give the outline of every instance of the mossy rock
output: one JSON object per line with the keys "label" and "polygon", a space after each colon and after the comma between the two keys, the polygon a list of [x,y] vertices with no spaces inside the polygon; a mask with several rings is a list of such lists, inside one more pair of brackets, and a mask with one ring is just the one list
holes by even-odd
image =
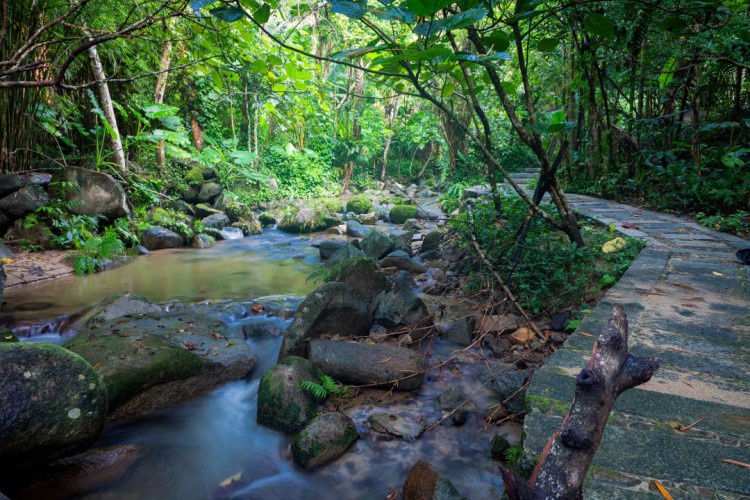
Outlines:
{"label": "mossy rock", "polygon": [[407,220],[416,218],[417,214],[417,207],[412,205],[395,205],[391,210],[389,214],[390,219],[392,223],[399,224],[403,224]]}
{"label": "mossy rock", "polygon": [[322,205],[318,205],[314,207],[304,207],[287,211],[282,217],[277,226],[282,231],[293,233],[306,233],[323,230],[338,224],[341,222],[338,218],[334,217],[328,209]]}
{"label": "mossy rock", "polygon": [[271,213],[266,211],[261,213],[258,218],[262,226],[269,226],[273,225],[277,223],[277,220],[275,216]]}
{"label": "mossy rock", "polygon": [[59,346],[41,343],[0,343],[0,399],[3,403],[0,415],[0,464],[5,472],[16,466],[54,459],[67,454],[72,454],[89,445],[98,437],[104,425],[107,411],[107,392],[99,376],[86,361],[79,356]]}
{"label": "mossy rock", "polygon": [[253,213],[249,213],[249,215],[238,221],[231,224],[231,226],[240,229],[243,233],[243,235],[247,236],[256,234],[260,234],[262,231],[262,226],[260,222],[257,217]]}
{"label": "mossy rock", "polygon": [[204,233],[200,233],[195,235],[191,243],[191,247],[201,249],[210,247],[214,245],[216,241],[214,237]]}
{"label": "mossy rock", "polygon": [[223,211],[229,218],[232,223],[251,217],[253,215],[249,206],[240,202],[234,198],[225,197],[223,204]]}
{"label": "mossy rock", "polygon": [[375,298],[377,294],[387,289],[388,283],[387,278],[378,265],[372,258],[365,257],[346,260],[340,264],[334,277],[334,281],[343,282],[353,287],[361,296],[369,301]]}
{"label": "mossy rock", "polygon": [[5,343],[10,343],[19,342],[18,338],[11,330],[7,329],[0,329],[0,344]]}
{"label": "mossy rock", "polygon": [[345,453],[348,448],[357,440],[357,432],[353,422],[348,416],[334,411],[333,413],[325,413],[312,419],[308,424],[295,438],[292,444],[292,454],[296,463],[307,470],[330,463]]}
{"label": "mossy rock", "polygon": [[194,166],[185,174],[184,179],[187,184],[191,186],[197,186],[203,183],[204,181],[203,169],[198,166]]}
{"label": "mossy rock", "polygon": [[144,296],[136,293],[118,293],[110,296],[104,299],[70,326],[71,329],[78,331],[87,328],[96,328],[101,324],[107,321],[117,319],[125,316],[130,317],[136,317],[144,315],[148,313],[157,313],[162,311],[161,307],[153,303]]}
{"label": "mossy rock", "polygon": [[347,204],[347,211],[352,212],[356,214],[365,214],[372,211],[373,204],[369,197],[365,195],[359,195],[350,199]]}
{"label": "mossy rock", "polygon": [[258,390],[257,420],[259,424],[288,433],[295,433],[301,430],[314,415],[317,408],[317,401],[311,393],[303,389],[301,383],[306,380],[314,381],[318,379],[318,372],[308,360],[295,356],[290,356],[266,372],[261,379]]}

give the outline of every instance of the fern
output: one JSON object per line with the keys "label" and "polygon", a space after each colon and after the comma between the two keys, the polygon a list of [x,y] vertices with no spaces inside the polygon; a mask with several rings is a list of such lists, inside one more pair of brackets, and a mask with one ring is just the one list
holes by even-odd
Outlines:
{"label": "fern", "polygon": [[326,399],[330,395],[336,396],[336,406],[338,407],[339,399],[347,396],[350,387],[340,383],[328,375],[323,374],[319,376],[318,381],[304,380],[300,382],[302,389],[313,395],[317,400],[322,401]]}
{"label": "fern", "polygon": [[301,385],[302,389],[308,392],[314,396],[317,400],[322,401],[326,399],[328,395],[328,392],[324,386],[317,382],[309,380],[302,380]]}

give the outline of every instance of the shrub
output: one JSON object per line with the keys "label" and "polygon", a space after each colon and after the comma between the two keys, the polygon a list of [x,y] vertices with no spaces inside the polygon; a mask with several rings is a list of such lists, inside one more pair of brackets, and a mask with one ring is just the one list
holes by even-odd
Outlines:
{"label": "shrub", "polygon": [[347,211],[352,212],[356,214],[363,214],[368,213],[372,211],[373,205],[372,201],[365,195],[359,195],[350,199],[347,204]]}

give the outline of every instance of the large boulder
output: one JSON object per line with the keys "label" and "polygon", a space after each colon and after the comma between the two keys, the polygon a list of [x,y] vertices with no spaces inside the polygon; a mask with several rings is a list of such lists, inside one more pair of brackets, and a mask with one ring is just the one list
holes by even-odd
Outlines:
{"label": "large boulder", "polygon": [[322,205],[314,207],[303,207],[295,210],[293,209],[285,213],[277,225],[278,229],[286,232],[295,233],[305,233],[323,230],[339,224],[340,220],[330,212],[327,208]]}
{"label": "large boulder", "polygon": [[86,328],[96,328],[101,324],[107,321],[125,317],[131,318],[135,317],[139,317],[149,313],[158,313],[163,310],[161,307],[151,302],[145,297],[139,294],[127,292],[113,295],[103,300],[80,318],[70,325],[71,330],[78,330]]}
{"label": "large boulder", "polygon": [[212,182],[207,182],[201,186],[197,195],[198,201],[203,202],[208,202],[212,201],[222,193],[222,188],[220,184]]}
{"label": "large boulder", "polygon": [[348,220],[346,223],[346,234],[356,238],[360,238],[375,230],[374,228],[364,225],[356,220]]}
{"label": "large boulder", "polygon": [[364,298],[369,302],[378,294],[386,289],[388,284],[387,278],[375,261],[369,258],[355,258],[343,262],[334,277],[334,281],[342,282],[351,286]]}
{"label": "large boulder", "polygon": [[396,205],[390,210],[389,217],[392,223],[399,224],[403,224],[406,220],[411,219],[415,219],[417,216],[417,207],[412,205]]}
{"label": "large boulder", "polygon": [[221,214],[222,212],[221,210],[214,208],[210,206],[205,203],[199,203],[195,205],[194,212],[197,217],[201,219],[215,214]]}
{"label": "large boulder", "polygon": [[141,237],[141,243],[147,250],[156,250],[170,248],[178,248],[183,246],[183,240],[182,236],[170,230],[160,226],[154,226],[142,232]]}
{"label": "large boulder", "polygon": [[355,214],[364,214],[369,212],[373,209],[373,204],[369,197],[363,194],[352,197],[348,202],[346,208],[347,212],[351,212]]}
{"label": "large boulder", "polygon": [[351,259],[362,258],[366,256],[366,254],[352,243],[347,243],[333,253],[329,258],[326,265],[330,267],[334,267],[340,265],[344,262]]}
{"label": "large boulder", "polygon": [[391,288],[383,292],[376,298],[377,306],[374,312],[374,319],[379,323],[389,328],[400,326],[410,325],[421,322],[429,317],[428,309],[422,300],[412,290],[408,273],[401,270],[391,284]]}
{"label": "large boulder", "polygon": [[300,431],[315,414],[317,407],[317,402],[313,394],[303,389],[302,382],[306,380],[311,381],[317,381],[319,377],[315,368],[308,360],[295,356],[290,356],[266,372],[262,377],[259,384],[258,393],[257,420],[259,424],[284,432],[293,433]]}
{"label": "large boulder", "polygon": [[343,383],[356,385],[369,384],[390,387],[403,391],[414,390],[422,384],[426,367],[420,353],[408,348],[382,344],[373,345],[327,340],[312,340],[308,346],[308,359],[324,373]]}
{"label": "large boulder", "polygon": [[212,228],[220,230],[229,225],[230,221],[227,215],[221,212],[217,212],[202,219],[201,220],[202,225],[207,228]]}
{"label": "large boulder", "polygon": [[45,186],[49,184],[51,180],[51,174],[43,173],[32,172],[34,173],[20,174],[10,174],[0,177],[0,197],[3,197],[24,187],[30,185],[34,185]]}
{"label": "large boulder", "polygon": [[71,212],[76,214],[92,216],[101,215],[111,220],[123,217],[132,217],[132,211],[124,190],[119,182],[108,174],[77,167],[68,167],[59,174],[65,182],[73,183],[78,188],[64,193],[67,201],[73,202]]}
{"label": "large boulder", "polygon": [[42,343],[17,343],[0,343],[0,400],[2,407],[0,414],[0,465],[6,473],[12,467],[44,461],[75,452],[91,444],[99,435],[104,425],[107,411],[107,392],[99,376],[83,358],[59,346]]}
{"label": "large boulder", "polygon": [[44,189],[37,185],[29,185],[0,199],[0,210],[15,217],[20,217],[33,212],[49,203],[49,198]]}
{"label": "large boulder", "polygon": [[345,241],[331,240],[325,240],[320,243],[319,248],[320,257],[324,260],[329,258],[337,251],[346,245]]}
{"label": "large boulder", "polygon": [[89,328],[81,328],[78,335],[64,345],[97,367],[107,387],[111,419],[129,418],[150,411],[157,410],[200,394],[228,381],[245,377],[255,366],[255,357],[249,345],[240,340],[241,333],[229,331],[226,326],[204,315],[182,311],[167,314],[153,312],[136,317],[124,316],[99,322]]}
{"label": "large boulder", "polygon": [[225,227],[219,231],[223,240],[231,240],[242,239],[244,236],[243,232],[241,229],[234,227]]}
{"label": "large boulder", "polygon": [[332,462],[344,453],[357,440],[357,433],[353,421],[346,415],[336,412],[323,414],[311,420],[308,424],[295,438],[292,444],[292,454],[296,463],[307,470]]}
{"label": "large boulder", "polygon": [[309,294],[299,306],[293,321],[287,330],[281,348],[280,359],[291,354],[302,355],[305,350],[305,342],[323,335],[334,336],[366,335],[372,322],[372,314],[368,301],[363,297],[351,286],[345,283],[331,282],[325,284]]}
{"label": "large boulder", "polygon": [[424,238],[420,252],[424,254],[425,253],[432,252],[438,250],[440,246],[441,238],[441,233],[437,231],[430,231]]}
{"label": "large boulder", "polygon": [[374,259],[378,260],[387,254],[393,246],[393,242],[387,235],[380,231],[374,230],[366,234],[360,243],[360,249]]}
{"label": "large boulder", "polygon": [[405,271],[412,274],[418,274],[426,272],[427,268],[422,264],[411,259],[408,253],[402,250],[399,250],[392,252],[382,259],[380,263],[383,268],[392,267],[401,271]]}
{"label": "large boulder", "polygon": [[403,491],[403,500],[463,500],[463,498],[455,487],[447,477],[438,471],[428,462],[420,460],[411,470],[404,484]]}

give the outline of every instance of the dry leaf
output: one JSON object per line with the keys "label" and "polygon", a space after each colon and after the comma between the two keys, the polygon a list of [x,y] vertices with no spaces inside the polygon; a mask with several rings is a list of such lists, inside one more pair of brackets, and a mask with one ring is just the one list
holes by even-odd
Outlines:
{"label": "dry leaf", "polygon": [[225,487],[230,486],[233,482],[238,481],[242,478],[242,473],[241,471],[229,477],[228,477],[220,483],[219,484],[220,487]]}
{"label": "dry leaf", "polygon": [[663,497],[667,500],[673,500],[673,498],[663,485],[657,481],[652,481],[652,483]]}
{"label": "dry leaf", "polygon": [[9,258],[2,258],[1,260],[0,258],[0,262],[2,262],[2,264],[11,264],[15,261],[13,259]]}
{"label": "dry leaf", "polygon": [[721,277],[723,277],[725,276],[721,273],[715,271],[711,273],[713,274],[713,275]]}
{"label": "dry leaf", "polygon": [[688,290],[693,291],[696,289],[690,286],[677,283],[669,283],[673,286]]}
{"label": "dry leaf", "polygon": [[729,459],[722,459],[722,462],[729,464],[738,466],[746,468],[750,468],[750,464],[737,461]]}
{"label": "dry leaf", "polygon": [[603,253],[607,254],[616,252],[624,248],[627,244],[625,240],[621,237],[617,237],[603,244],[601,248]]}

